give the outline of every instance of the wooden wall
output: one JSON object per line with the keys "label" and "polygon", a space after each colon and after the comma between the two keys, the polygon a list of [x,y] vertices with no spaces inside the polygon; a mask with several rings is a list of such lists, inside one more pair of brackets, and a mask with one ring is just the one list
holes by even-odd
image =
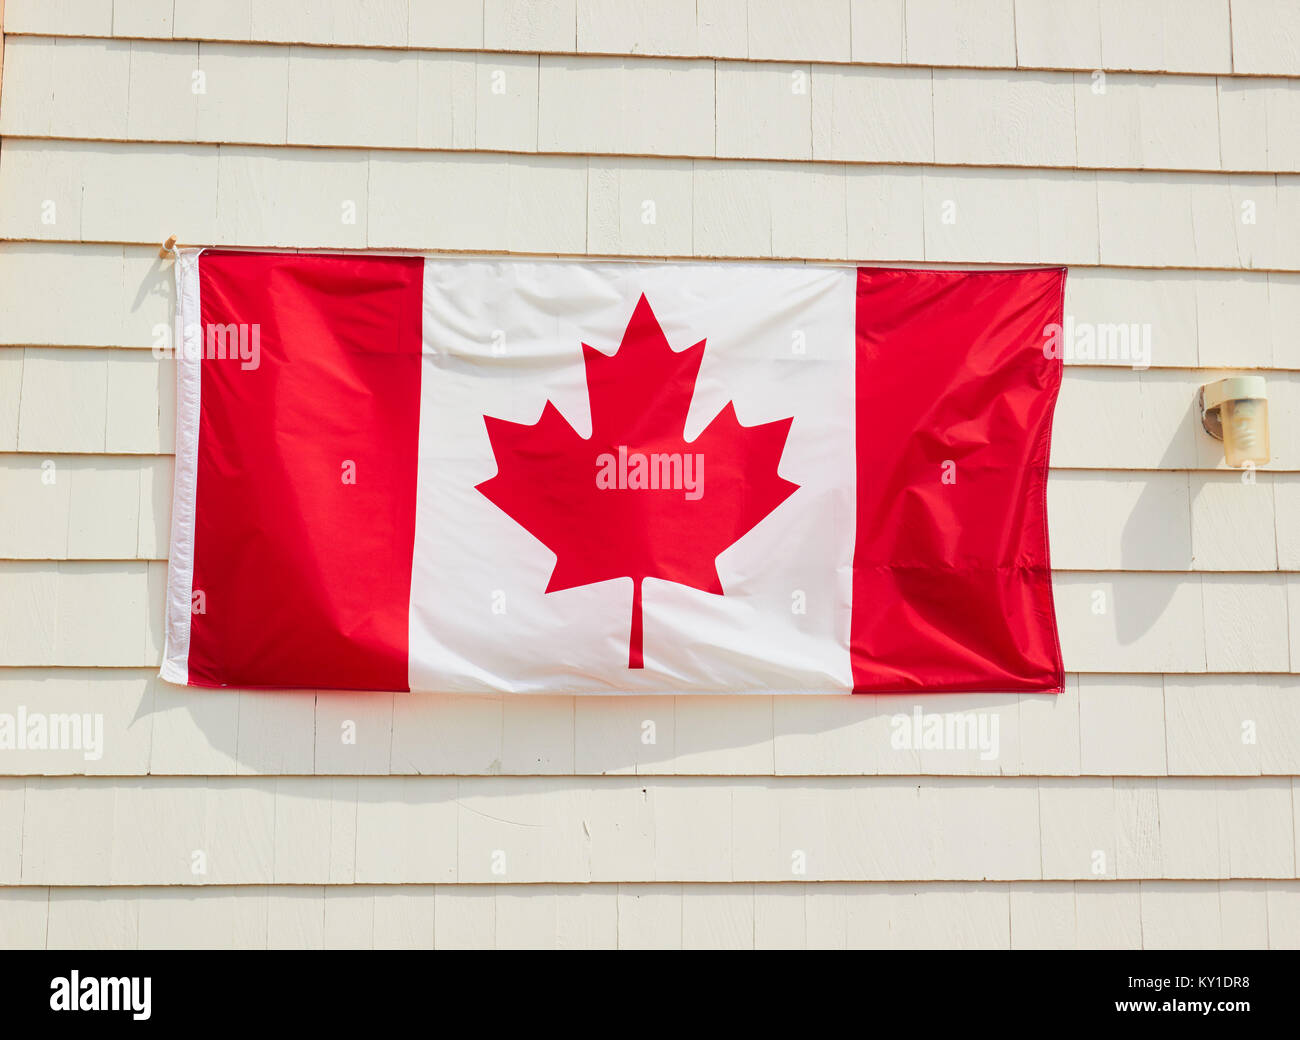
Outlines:
{"label": "wooden wall", "polygon": [[[826,946],[1300,946],[1300,134],[1300,7],[1289,0],[279,0],[8,0],[0,104],[0,710],[103,714],[104,754],[0,750],[0,945]],[[484,698],[186,690],[158,681],[175,422],[173,369],[149,350],[172,318],[171,272],[156,244],[173,232],[183,243],[275,247],[925,264],[1070,264],[1067,311],[1078,324],[1145,326],[1152,342],[1148,368],[1122,357],[1070,359],[1056,423],[1050,489],[1052,552],[1068,682],[1064,696],[609,698]],[[1261,372],[1271,392],[1273,464],[1245,482],[1198,427],[1196,388],[1222,372]],[[995,717],[999,752],[893,749],[890,718],[917,708]]]}

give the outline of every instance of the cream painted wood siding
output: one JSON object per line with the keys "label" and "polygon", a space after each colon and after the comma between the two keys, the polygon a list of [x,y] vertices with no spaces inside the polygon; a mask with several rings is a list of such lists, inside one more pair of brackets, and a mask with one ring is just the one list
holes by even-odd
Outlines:
{"label": "cream painted wood siding", "polygon": [[[332,0],[6,0],[0,88],[0,711],[101,715],[103,752],[0,750],[0,946],[927,946],[1300,946],[1300,4],[1282,0]],[[157,680],[173,464],[174,370],[150,351],[171,321],[171,273],[156,244],[173,232],[184,244],[933,265],[1070,264],[1065,312],[1081,327],[1136,327],[1142,355],[1070,356],[1054,431],[1049,497],[1055,588],[1068,680],[1062,696],[493,698],[182,689]],[[1269,379],[1273,461],[1251,481],[1227,469],[1194,410],[1201,383],[1248,369]],[[893,747],[891,717],[914,711],[971,713],[997,735],[997,753]]]}

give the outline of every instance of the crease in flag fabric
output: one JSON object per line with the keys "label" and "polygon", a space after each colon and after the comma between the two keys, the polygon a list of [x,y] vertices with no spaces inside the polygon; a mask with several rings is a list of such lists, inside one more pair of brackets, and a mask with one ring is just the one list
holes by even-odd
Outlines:
{"label": "crease in flag fabric", "polygon": [[1045,498],[1052,418],[1063,370],[1049,334],[1063,322],[1064,268],[958,271],[775,264],[600,262],[257,252],[184,250],[177,263],[177,441],[162,678],[193,686],[489,693],[783,693],[1060,692],[1064,677],[1052,592]]}

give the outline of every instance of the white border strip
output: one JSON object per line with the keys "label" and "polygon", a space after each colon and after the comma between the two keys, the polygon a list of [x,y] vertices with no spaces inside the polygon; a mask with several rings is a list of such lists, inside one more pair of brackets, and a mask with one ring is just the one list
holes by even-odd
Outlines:
{"label": "white border strip", "polygon": [[174,487],[166,601],[165,641],[160,678],[173,683],[187,685],[194,555],[194,531],[200,408],[202,341],[199,271],[200,250],[180,250],[175,263],[176,297],[176,320],[173,340],[176,344],[177,407]]}

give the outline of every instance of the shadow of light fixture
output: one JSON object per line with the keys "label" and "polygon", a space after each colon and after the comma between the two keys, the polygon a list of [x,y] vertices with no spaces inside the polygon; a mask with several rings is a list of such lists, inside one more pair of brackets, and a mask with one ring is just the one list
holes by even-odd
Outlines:
{"label": "shadow of light fixture", "polygon": [[1223,442],[1226,464],[1234,468],[1266,464],[1270,459],[1267,392],[1265,379],[1260,376],[1239,376],[1222,379],[1202,386],[1199,392],[1202,425],[1211,436]]}

